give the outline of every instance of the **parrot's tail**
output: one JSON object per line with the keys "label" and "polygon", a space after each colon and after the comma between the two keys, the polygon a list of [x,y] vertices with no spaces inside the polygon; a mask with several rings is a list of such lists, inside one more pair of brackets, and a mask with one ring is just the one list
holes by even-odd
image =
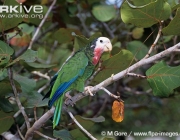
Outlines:
{"label": "parrot's tail", "polygon": [[63,103],[63,99],[64,95],[63,95],[56,101],[55,106],[55,110],[53,120],[53,129],[57,126],[60,120],[61,112]]}

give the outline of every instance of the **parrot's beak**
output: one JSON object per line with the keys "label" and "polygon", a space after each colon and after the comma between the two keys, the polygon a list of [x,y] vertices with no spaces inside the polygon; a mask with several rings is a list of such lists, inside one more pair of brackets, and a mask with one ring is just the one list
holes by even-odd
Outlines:
{"label": "parrot's beak", "polygon": [[111,44],[110,40],[108,41],[107,42],[104,47],[104,52],[111,52],[112,48],[112,44]]}

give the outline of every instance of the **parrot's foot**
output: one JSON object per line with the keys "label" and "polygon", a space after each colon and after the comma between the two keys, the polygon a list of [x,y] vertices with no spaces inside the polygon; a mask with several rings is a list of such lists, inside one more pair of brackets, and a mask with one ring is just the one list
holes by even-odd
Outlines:
{"label": "parrot's foot", "polygon": [[90,90],[91,87],[92,89],[92,86],[87,86],[87,88],[86,86],[84,90],[87,92],[88,90],[88,93],[91,95],[89,96],[94,96],[94,95]]}
{"label": "parrot's foot", "polygon": [[69,98],[67,99],[72,99],[72,95],[71,97],[70,92],[66,92],[68,93],[65,93],[65,97]]}
{"label": "parrot's foot", "polygon": [[72,106],[76,105],[75,104],[75,102],[73,102],[72,97],[70,94],[70,92],[66,92],[68,93],[65,93],[65,96],[66,98],[64,103],[67,105],[70,104]]}

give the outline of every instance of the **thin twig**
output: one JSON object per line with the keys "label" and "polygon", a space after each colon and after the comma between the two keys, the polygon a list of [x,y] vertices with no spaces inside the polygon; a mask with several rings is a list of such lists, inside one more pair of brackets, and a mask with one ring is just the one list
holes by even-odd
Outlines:
{"label": "thin twig", "polygon": [[145,59],[149,57],[157,43],[161,35],[162,31],[162,25],[163,21],[161,21],[160,24],[159,30],[155,40],[153,44],[151,46],[148,52],[144,58],[142,59]]}
{"label": "thin twig", "polygon": [[86,133],[89,138],[93,140],[98,140],[90,134],[87,130],[83,128],[81,124],[76,120],[72,113],[68,111],[68,113],[72,119],[81,130],[85,133]]}
{"label": "thin twig", "polygon": [[11,67],[9,68],[8,69],[8,74],[11,86],[13,90],[16,101],[18,106],[21,111],[26,123],[28,130],[30,128],[30,124],[29,119],[25,111],[23,106],[22,105],[18,96],[18,94],[13,78],[13,72]]}
{"label": "thin twig", "polygon": [[48,73],[44,74],[40,73],[42,72],[37,71],[33,71],[32,73],[39,76],[48,80],[50,80],[50,77],[46,74]]}
{"label": "thin twig", "polygon": [[120,99],[120,96],[117,96],[108,91],[106,88],[102,87],[99,88],[104,91],[110,96],[116,99]]}
{"label": "thin twig", "polygon": [[37,114],[36,109],[38,108],[34,107],[34,118],[36,122],[37,120]]}
{"label": "thin twig", "polygon": [[107,95],[100,109],[99,110],[94,116],[95,117],[99,116],[103,111],[105,108],[108,100],[107,96],[108,97]]}
{"label": "thin twig", "polygon": [[19,110],[13,115],[13,119],[14,118],[18,117],[21,113],[21,110]]}
{"label": "thin twig", "polygon": [[106,23],[102,22],[102,24],[108,33],[110,37],[110,38],[114,38],[115,37],[113,31],[110,29]]}
{"label": "thin twig", "polygon": [[98,65],[98,68],[93,74],[87,81],[85,85],[86,85],[86,86],[90,84],[95,77],[101,70],[102,62],[100,61]]}
{"label": "thin twig", "polygon": [[36,32],[34,33],[33,38],[32,38],[30,43],[28,49],[31,49],[33,44],[35,41],[37,37],[37,36],[41,29],[44,23],[48,17],[52,9],[56,2],[56,0],[53,0],[53,1],[48,10],[41,22],[37,28]]}
{"label": "thin twig", "polygon": [[54,51],[58,44],[58,41],[54,41],[54,43],[52,47],[51,46],[51,50],[48,57],[46,61],[46,64],[50,64],[50,63],[52,59],[53,54],[54,56]]}
{"label": "thin twig", "polygon": [[55,139],[45,135],[38,131],[34,131],[35,133],[41,136],[46,139],[51,140],[57,140]]}
{"label": "thin twig", "polygon": [[40,93],[44,90],[49,87],[49,83],[46,83],[45,85],[40,88],[39,89],[37,92]]}
{"label": "thin twig", "polygon": [[141,78],[148,78],[146,76],[138,74],[132,73],[127,73],[128,76],[136,77]]}
{"label": "thin twig", "polygon": [[132,90],[134,89],[127,87],[122,88],[124,89],[124,90],[137,95],[148,94],[152,92],[152,89],[148,89],[147,91],[142,91]]}
{"label": "thin twig", "polygon": [[70,55],[62,65],[60,69],[59,68],[58,73],[67,62],[74,54],[75,53],[75,49],[73,49],[72,53]]}
{"label": "thin twig", "polygon": [[[23,124],[20,128],[21,133],[26,127],[26,124],[24,122]],[[36,120],[33,118],[29,118],[29,122],[34,122]]]}
{"label": "thin twig", "polygon": [[87,37],[91,36],[90,35],[90,31],[87,26],[86,27],[85,21],[82,15],[81,10],[80,4],[78,2],[77,6],[78,12],[77,17],[78,17],[85,32]]}
{"label": "thin twig", "polygon": [[18,131],[18,133],[22,140],[25,140],[24,136],[22,134],[18,125],[16,125],[16,127]]}

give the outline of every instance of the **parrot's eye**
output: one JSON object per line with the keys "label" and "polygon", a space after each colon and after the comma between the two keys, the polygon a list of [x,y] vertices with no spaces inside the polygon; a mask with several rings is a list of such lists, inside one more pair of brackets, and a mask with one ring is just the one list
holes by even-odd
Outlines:
{"label": "parrot's eye", "polygon": [[100,40],[101,43],[103,43],[103,40]]}

